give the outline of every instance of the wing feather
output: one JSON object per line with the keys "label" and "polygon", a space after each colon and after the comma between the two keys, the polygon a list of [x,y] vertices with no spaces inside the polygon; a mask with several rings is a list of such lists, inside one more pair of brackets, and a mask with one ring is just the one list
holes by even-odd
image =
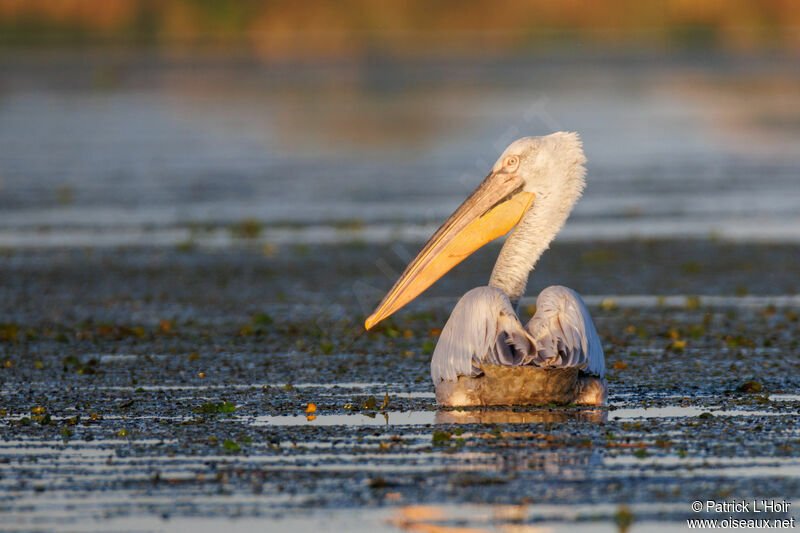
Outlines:
{"label": "wing feather", "polygon": [[481,372],[481,366],[486,363],[507,366],[529,365],[552,368],[580,366],[588,373],[600,377],[604,377],[605,365],[602,344],[584,302],[574,290],[560,286],[553,286],[542,291],[537,300],[537,311],[527,326],[523,327],[509,299],[503,291],[494,287],[478,287],[466,293],[458,302],[442,331],[431,361],[431,376],[436,385],[442,380],[455,381],[461,376],[477,377]]}
{"label": "wing feather", "polygon": [[551,286],[541,292],[537,300],[537,311],[526,327],[531,336],[536,347],[535,363],[547,367],[559,367],[584,366],[584,372],[603,378],[605,371],[605,364],[602,344],[585,303],[574,290],[562,286]]}
{"label": "wing feather", "polygon": [[520,322],[508,298],[502,290],[492,287],[479,287],[469,291],[460,299],[443,329],[435,349],[431,363],[431,375],[435,384],[442,380],[455,381],[461,375],[474,377],[480,374],[481,364],[488,363],[508,366],[526,364],[532,352],[530,337]]}

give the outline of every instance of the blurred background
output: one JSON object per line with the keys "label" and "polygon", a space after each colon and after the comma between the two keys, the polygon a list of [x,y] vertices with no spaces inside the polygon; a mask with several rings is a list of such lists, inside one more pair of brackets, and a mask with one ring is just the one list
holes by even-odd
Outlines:
{"label": "blurred background", "polygon": [[228,247],[246,237],[262,243],[267,251],[284,243],[423,241],[481,179],[506,144],[517,137],[568,129],[581,132],[589,160],[588,188],[560,240],[635,237],[692,237],[752,241],[795,241],[800,235],[798,172],[800,165],[800,4],[790,0],[666,1],[413,1],[273,2],[206,0],[0,0],[0,248],[131,245]]}

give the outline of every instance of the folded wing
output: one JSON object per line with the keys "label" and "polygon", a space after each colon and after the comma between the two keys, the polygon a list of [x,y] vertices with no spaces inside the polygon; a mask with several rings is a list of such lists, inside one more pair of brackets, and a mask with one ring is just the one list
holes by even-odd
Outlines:
{"label": "folded wing", "polygon": [[604,377],[605,364],[602,344],[585,303],[577,293],[569,288],[561,286],[551,286],[542,291],[537,299],[536,312],[526,327],[536,348],[535,364],[544,367],[562,368],[576,366],[583,366],[583,371],[598,377]]}
{"label": "folded wing", "polygon": [[565,287],[555,286],[544,290],[537,300],[537,312],[527,326],[523,327],[510,301],[503,291],[494,287],[478,287],[468,292],[459,300],[443,330],[434,352],[431,364],[431,375],[435,384],[443,380],[456,381],[460,375],[474,377],[480,374],[482,364],[510,366],[529,365],[554,368],[584,366],[584,370],[600,377],[604,375],[604,362],[602,346],[585,304],[575,292]]}

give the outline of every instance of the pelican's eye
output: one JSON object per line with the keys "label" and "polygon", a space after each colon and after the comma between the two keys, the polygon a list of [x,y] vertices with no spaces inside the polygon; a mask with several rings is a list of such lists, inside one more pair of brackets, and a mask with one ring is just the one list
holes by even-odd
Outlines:
{"label": "pelican's eye", "polygon": [[509,156],[504,160],[504,165],[507,169],[511,169],[515,168],[518,164],[519,160],[517,156]]}

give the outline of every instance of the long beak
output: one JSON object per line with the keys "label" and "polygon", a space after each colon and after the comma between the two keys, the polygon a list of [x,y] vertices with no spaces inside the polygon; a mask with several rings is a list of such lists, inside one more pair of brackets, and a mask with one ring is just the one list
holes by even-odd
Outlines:
{"label": "long beak", "polygon": [[371,316],[365,321],[365,328],[369,329],[407,304],[468,256],[487,243],[509,232],[519,221],[533,200],[535,194],[522,191],[523,180],[517,176],[500,172],[490,174],[480,185],[434,234],[416,257],[409,265]]}

